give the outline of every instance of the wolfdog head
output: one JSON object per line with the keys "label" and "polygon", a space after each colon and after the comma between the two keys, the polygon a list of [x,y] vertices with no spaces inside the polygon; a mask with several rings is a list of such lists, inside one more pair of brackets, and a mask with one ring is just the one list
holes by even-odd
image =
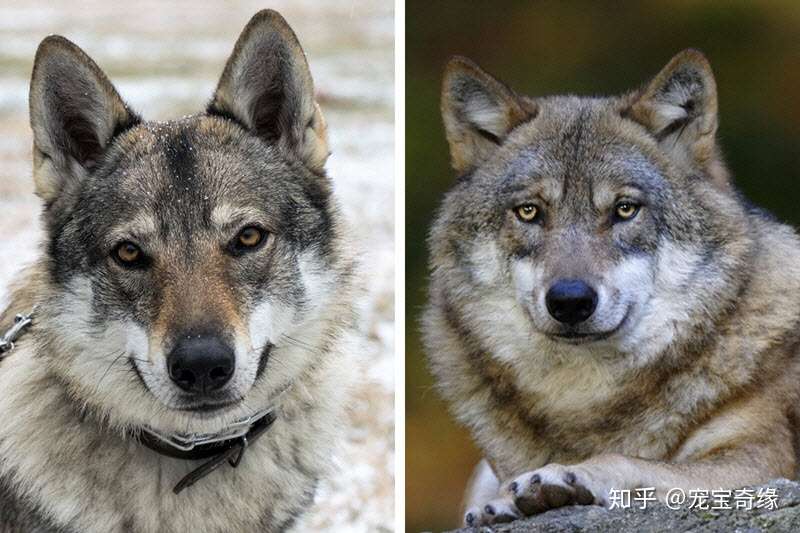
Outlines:
{"label": "wolfdog head", "polygon": [[45,202],[47,276],[54,289],[42,312],[55,334],[50,362],[75,397],[123,424],[136,422],[170,430],[206,430],[264,408],[318,358],[338,326],[349,319],[345,302],[351,261],[343,256],[341,230],[324,165],[328,155],[325,123],[316,102],[306,58],[293,31],[278,13],[262,10],[248,23],[234,48],[206,112],[166,123],[143,122],[124,102],[98,66],[74,44],[59,36],[46,37],[37,51],[30,90],[30,110],[34,141],[34,179],[37,193]]}
{"label": "wolfdog head", "polygon": [[447,68],[443,85],[442,110],[454,168],[461,177],[446,196],[431,234],[434,305],[481,338],[485,349],[497,357],[518,360],[531,357],[532,352],[545,355],[628,354],[643,362],[675,341],[708,327],[730,304],[744,273],[738,269],[748,252],[747,217],[721,161],[716,144],[717,104],[715,81],[706,59],[698,51],[688,50],[677,55],[648,85],[620,97],[598,98],[563,96],[536,98],[522,97],[468,60],[456,57]]}

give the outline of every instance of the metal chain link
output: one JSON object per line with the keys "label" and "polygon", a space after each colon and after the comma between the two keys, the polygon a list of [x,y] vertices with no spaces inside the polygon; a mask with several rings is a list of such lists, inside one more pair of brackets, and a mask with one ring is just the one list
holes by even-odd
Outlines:
{"label": "metal chain link", "polygon": [[0,339],[0,360],[4,359],[15,347],[15,342],[23,333],[26,328],[31,325],[36,309],[35,305],[29,314],[16,314],[12,327],[6,331]]}

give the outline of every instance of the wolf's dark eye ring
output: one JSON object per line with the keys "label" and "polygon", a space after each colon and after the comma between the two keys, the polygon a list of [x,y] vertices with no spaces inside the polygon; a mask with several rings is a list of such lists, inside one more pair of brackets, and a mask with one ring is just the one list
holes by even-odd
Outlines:
{"label": "wolf's dark eye ring", "polygon": [[640,209],[639,205],[630,201],[621,201],[616,204],[615,209],[615,215],[618,220],[626,221],[634,218],[638,213]]}
{"label": "wolf's dark eye ring", "polygon": [[527,223],[532,222],[536,220],[539,214],[539,210],[536,205],[532,204],[524,204],[515,208],[515,213],[519,220]]}
{"label": "wolf's dark eye ring", "polygon": [[114,248],[113,256],[119,264],[128,267],[138,266],[142,264],[144,258],[144,254],[139,246],[129,241],[124,241]]}
{"label": "wolf's dark eye ring", "polygon": [[239,232],[230,244],[228,248],[230,252],[235,255],[239,255],[246,252],[255,250],[264,244],[269,234],[264,230],[256,226],[247,226],[242,229]]}

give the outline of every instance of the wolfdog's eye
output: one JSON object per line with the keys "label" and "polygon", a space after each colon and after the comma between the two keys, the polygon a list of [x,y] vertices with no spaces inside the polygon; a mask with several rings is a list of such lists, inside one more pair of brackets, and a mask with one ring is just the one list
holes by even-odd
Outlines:
{"label": "wolfdog's eye", "polygon": [[252,247],[257,245],[261,241],[262,237],[262,233],[258,228],[252,227],[247,227],[242,230],[239,234],[238,239],[240,245],[247,247]]}
{"label": "wolfdog's eye", "polygon": [[114,250],[113,255],[119,264],[128,267],[138,266],[142,264],[144,257],[142,250],[135,244],[129,241],[124,241],[118,245]]}
{"label": "wolfdog's eye", "polygon": [[521,221],[526,222],[533,222],[538,217],[539,213],[539,209],[533,204],[524,204],[515,208],[515,212],[517,216]]}
{"label": "wolfdog's eye", "polygon": [[639,213],[640,206],[630,201],[622,201],[617,203],[615,207],[615,213],[616,217],[620,220],[629,220],[635,217]]}
{"label": "wolfdog's eye", "polygon": [[255,249],[261,245],[265,240],[266,235],[265,231],[255,226],[248,226],[239,231],[239,232],[229,246],[230,253],[238,254]]}

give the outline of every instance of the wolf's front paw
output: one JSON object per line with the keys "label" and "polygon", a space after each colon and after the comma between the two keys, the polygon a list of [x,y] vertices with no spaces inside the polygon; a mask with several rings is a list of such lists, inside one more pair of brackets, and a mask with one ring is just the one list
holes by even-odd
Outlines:
{"label": "wolf's front paw", "polygon": [[579,465],[571,466],[564,466],[557,464],[551,464],[537,470],[526,473],[514,479],[507,487],[509,492],[512,496],[515,507],[525,516],[541,513],[550,509],[570,505],[588,505],[592,504],[605,505],[608,496],[603,483],[598,483],[587,469]]}
{"label": "wolf's front paw", "polygon": [[464,516],[464,525],[468,527],[473,527],[510,522],[523,516],[509,498],[493,500],[481,507],[473,507],[467,510]]}

